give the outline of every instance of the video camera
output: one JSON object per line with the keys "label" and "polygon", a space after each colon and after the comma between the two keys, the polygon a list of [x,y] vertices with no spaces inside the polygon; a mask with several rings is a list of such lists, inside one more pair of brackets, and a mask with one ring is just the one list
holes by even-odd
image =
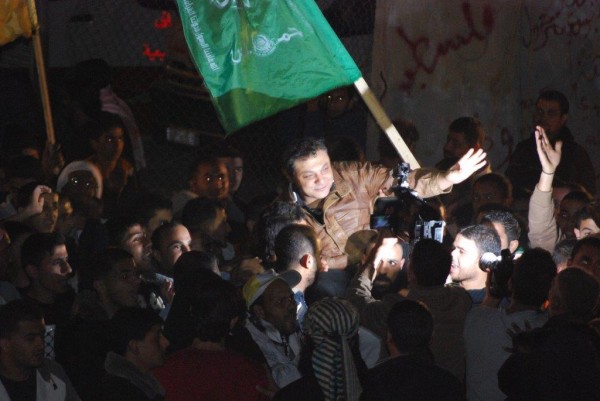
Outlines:
{"label": "video camera", "polygon": [[401,162],[393,171],[393,175],[399,183],[391,188],[395,196],[377,198],[374,207],[374,211],[370,219],[370,225],[372,229],[389,229],[398,236],[409,236],[415,243],[424,238],[431,238],[441,243],[443,238],[445,223],[441,218],[439,211],[434,208],[409,188],[408,179],[410,168],[409,163]]}
{"label": "video camera", "polygon": [[491,279],[489,289],[491,295],[497,298],[508,298],[511,294],[508,287],[508,283],[512,275],[514,268],[513,254],[507,249],[502,249],[500,257],[490,252],[486,252],[481,256],[479,264],[480,269],[486,272],[491,272]]}

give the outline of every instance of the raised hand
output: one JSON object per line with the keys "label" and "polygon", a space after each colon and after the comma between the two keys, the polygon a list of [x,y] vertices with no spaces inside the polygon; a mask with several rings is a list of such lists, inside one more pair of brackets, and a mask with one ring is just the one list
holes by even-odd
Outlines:
{"label": "raised hand", "polygon": [[459,161],[446,172],[444,178],[448,181],[449,185],[458,184],[465,180],[478,170],[485,166],[486,162],[486,153],[481,149],[475,150],[471,148],[467,152]]}
{"label": "raised hand", "polygon": [[561,159],[562,141],[557,141],[553,147],[549,140],[544,129],[540,126],[536,126],[535,137],[538,156],[542,166],[542,172],[550,175],[554,173],[559,164]]}

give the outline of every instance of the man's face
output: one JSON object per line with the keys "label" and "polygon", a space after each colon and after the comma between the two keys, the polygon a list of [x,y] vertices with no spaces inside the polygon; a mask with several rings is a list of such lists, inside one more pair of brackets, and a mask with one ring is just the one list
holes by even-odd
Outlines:
{"label": "man's face", "polygon": [[68,181],[63,190],[69,198],[76,199],[83,197],[91,198],[96,196],[98,185],[92,173],[87,170],[79,170],[71,172],[68,176]]}
{"label": "man's face", "polygon": [[556,218],[557,223],[561,231],[567,239],[571,239],[575,238],[574,228],[575,228],[576,221],[575,217],[578,212],[585,207],[585,203],[577,200],[569,199],[563,199],[560,205],[560,208]]}
{"label": "man's face", "polygon": [[45,333],[45,328],[44,319],[38,320],[26,320],[18,323],[17,330],[6,338],[0,338],[0,350],[4,357],[9,359],[12,365],[20,370],[29,370],[37,368],[41,366],[43,362],[45,345],[44,341]]}
{"label": "man's face", "polygon": [[294,182],[301,193],[306,203],[309,204],[315,201],[323,199],[328,195],[334,182],[332,169],[330,159],[326,151],[322,150],[318,150],[314,156],[312,155],[307,158],[296,160],[294,164]]}
{"label": "man's face", "polygon": [[169,342],[163,334],[162,327],[159,325],[154,325],[146,334],[142,341],[136,341],[139,353],[138,356],[146,368],[153,369],[162,366],[165,361],[166,351],[169,345]]}
{"label": "man's face", "polygon": [[492,203],[506,205],[507,203],[507,199],[503,197],[502,193],[496,186],[491,183],[487,182],[479,182],[474,185],[473,189],[472,198],[473,209],[476,213],[482,206]]}
{"label": "man's face", "polygon": [[559,131],[566,123],[568,116],[567,114],[561,114],[560,105],[559,101],[540,99],[536,102],[536,109],[534,119],[534,123],[543,127],[550,138],[556,135]]}
{"label": "man's face", "polygon": [[190,251],[191,242],[192,240],[189,232],[185,226],[181,225],[177,225],[164,237],[162,242],[159,247],[160,251],[158,259],[164,272],[172,275],[173,266],[181,255],[186,252]]}
{"label": "man's face", "polygon": [[404,263],[402,247],[398,242],[392,247],[384,247],[384,252],[382,255],[381,263],[377,268],[377,275],[373,283],[374,290],[377,286],[379,288],[375,292],[385,291],[387,289],[394,283],[399,273],[402,269]]}
{"label": "man's face", "polygon": [[454,158],[458,159],[461,157],[469,150],[470,146],[467,142],[464,133],[450,131],[447,137],[447,141],[443,148],[444,152],[444,157],[449,158]]}
{"label": "man's face", "polygon": [[65,293],[69,287],[68,282],[72,272],[71,267],[68,262],[68,254],[65,245],[59,245],[54,247],[53,253],[43,259],[40,267],[33,267],[36,277],[39,282],[40,286],[55,295]]}
{"label": "man's face", "polygon": [[583,245],[574,256],[572,260],[569,264],[569,266],[575,266],[587,271],[595,277],[600,280],[600,249],[591,245]]}
{"label": "man's face", "polygon": [[138,291],[141,280],[139,272],[133,259],[128,258],[119,260],[115,265],[110,273],[103,281],[108,299],[115,305],[119,307],[138,307]]}
{"label": "man's face", "polygon": [[296,306],[292,291],[288,284],[282,280],[276,279],[268,286],[263,295],[264,298],[262,307],[264,314],[263,319],[270,323],[280,331],[280,333],[289,335],[295,332],[297,323]]}
{"label": "man's face", "polygon": [[578,228],[575,231],[576,238],[578,239],[584,238],[592,234],[600,232],[600,229],[592,218],[588,218],[581,221]]}
{"label": "man's face", "polygon": [[151,238],[153,233],[156,229],[164,224],[169,223],[173,220],[172,210],[168,209],[158,209],[150,219],[147,223],[145,228],[148,237]]}
{"label": "man's face", "polygon": [[122,127],[113,127],[99,137],[97,141],[93,141],[99,159],[103,161],[116,161],[121,157],[124,146],[124,132]]}
{"label": "man's face", "polygon": [[140,270],[145,271],[149,270],[152,252],[151,243],[147,237],[147,236],[140,224],[135,224],[128,228],[121,243],[121,248],[129,252],[133,257],[136,265]]}
{"label": "man's face", "polygon": [[322,96],[322,100],[326,113],[329,118],[333,119],[337,118],[341,116],[349,110],[351,106],[352,94],[348,88],[338,88]]}
{"label": "man's face", "polygon": [[196,173],[189,183],[190,185],[190,190],[195,193],[200,197],[216,200],[222,200],[227,198],[229,191],[229,186],[228,171],[226,165],[222,162],[218,162],[215,164],[202,164],[197,168]]}
{"label": "man's face", "polygon": [[31,226],[39,232],[44,233],[50,233],[54,231],[58,219],[59,193],[44,193],[42,196],[44,200],[43,212],[32,217],[30,221]]}
{"label": "man's face", "polygon": [[478,247],[474,241],[466,238],[462,235],[458,234],[453,244],[454,248],[452,252],[452,263],[450,271],[450,275],[453,281],[461,283],[463,281],[476,279],[482,272],[479,267],[479,262],[480,256]]}
{"label": "man's face", "polygon": [[220,157],[219,160],[223,162],[226,166],[228,171],[229,185],[229,191],[231,195],[237,192],[239,188],[242,181],[244,168],[243,163],[243,159],[239,157]]}

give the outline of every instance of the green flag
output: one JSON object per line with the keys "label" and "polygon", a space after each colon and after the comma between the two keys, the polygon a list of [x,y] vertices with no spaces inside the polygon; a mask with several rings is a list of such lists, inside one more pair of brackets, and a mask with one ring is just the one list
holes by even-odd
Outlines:
{"label": "green flag", "polygon": [[351,84],[361,77],[361,73],[313,0],[177,0],[187,43],[194,60],[211,94],[221,122],[228,133],[310,99],[335,88]]}

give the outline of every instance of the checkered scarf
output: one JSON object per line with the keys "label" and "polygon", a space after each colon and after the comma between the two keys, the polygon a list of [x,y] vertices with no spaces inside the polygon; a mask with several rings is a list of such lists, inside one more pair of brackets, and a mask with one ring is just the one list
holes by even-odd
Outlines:
{"label": "checkered scarf", "polygon": [[306,333],[311,337],[315,347],[312,357],[313,371],[327,401],[333,401],[346,400],[351,401],[358,400],[362,390],[358,378],[348,340],[358,332],[359,324],[358,313],[348,301],[335,298],[326,298],[309,307],[304,324]]}

